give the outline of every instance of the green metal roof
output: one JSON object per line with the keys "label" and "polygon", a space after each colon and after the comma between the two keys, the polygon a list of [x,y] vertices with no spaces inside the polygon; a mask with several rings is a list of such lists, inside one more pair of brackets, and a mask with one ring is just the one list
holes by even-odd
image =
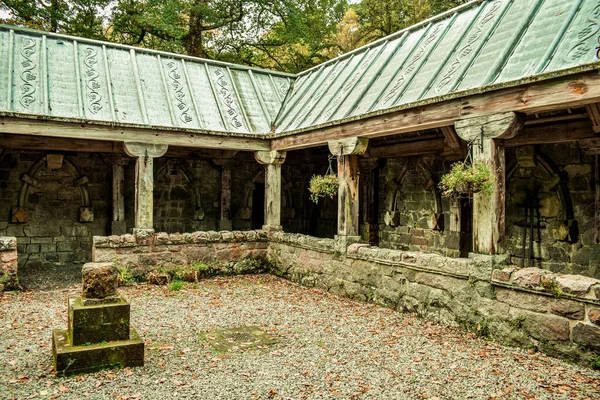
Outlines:
{"label": "green metal roof", "polygon": [[0,113],[7,115],[43,117],[64,120],[81,120],[128,125],[249,134],[263,134],[269,131],[294,76],[241,66],[166,53],[2,25],[0,29]]}
{"label": "green metal roof", "polygon": [[246,135],[274,133],[270,137],[328,126],[419,105],[578,72],[583,70],[600,69],[596,53],[600,35],[600,0],[476,0],[310,69],[296,76],[173,54],[1,25],[0,30],[0,115],[73,121],[87,121],[105,124]]}
{"label": "green metal roof", "polygon": [[469,91],[478,88],[495,88],[513,82],[517,84],[527,78],[563,71],[567,74],[571,68],[589,64],[594,68],[600,67],[596,55],[600,32],[600,0],[480,0],[469,3],[304,72],[299,75],[276,120],[276,132],[295,132],[389,111],[428,100]]}

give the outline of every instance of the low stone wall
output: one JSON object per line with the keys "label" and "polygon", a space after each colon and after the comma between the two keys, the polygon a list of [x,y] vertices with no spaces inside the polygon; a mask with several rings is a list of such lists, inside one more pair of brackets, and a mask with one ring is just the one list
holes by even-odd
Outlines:
{"label": "low stone wall", "polygon": [[114,262],[121,271],[125,267],[134,279],[141,281],[157,279],[157,282],[167,283],[156,273],[180,273],[184,277],[193,275],[197,279],[199,275],[235,274],[261,272],[265,270],[268,242],[268,237],[264,231],[224,231],[220,232],[212,231],[178,234],[157,233],[144,236],[125,235],[119,236],[93,237],[92,262]]}
{"label": "low stone wall", "polygon": [[14,237],[0,237],[0,292],[7,290],[15,290],[19,287],[17,271],[18,270],[17,239]]}
{"label": "low stone wall", "polygon": [[364,301],[380,304],[401,311],[414,312],[428,319],[452,325],[460,325],[478,334],[506,344],[541,350],[545,353],[583,363],[589,363],[600,351],[600,281],[584,277],[557,275],[547,271],[534,269],[514,270],[506,267],[506,257],[470,254],[469,258],[461,259],[448,258],[440,255],[384,249],[356,243],[348,247],[347,252],[340,251],[334,240],[312,238],[301,235],[277,233],[271,237],[270,256],[275,274],[307,286],[318,287],[333,293]]}

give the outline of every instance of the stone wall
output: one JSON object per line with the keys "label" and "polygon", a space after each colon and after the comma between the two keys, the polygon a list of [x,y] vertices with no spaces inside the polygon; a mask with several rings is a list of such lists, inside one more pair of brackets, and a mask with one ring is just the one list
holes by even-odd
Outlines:
{"label": "stone wall", "polygon": [[505,344],[540,350],[552,355],[585,363],[600,352],[600,281],[580,276],[563,276],[539,269],[526,269],[518,271],[506,267],[507,257],[487,256],[471,253],[468,258],[450,258],[435,254],[384,249],[361,244],[350,245],[346,253],[336,245],[334,240],[313,238],[301,235],[274,233],[270,245],[270,255],[275,273],[290,280],[362,301],[377,303],[401,311],[414,312],[428,319],[452,325],[460,325],[482,336],[487,336]]}
{"label": "stone wall", "polygon": [[[576,142],[570,143],[520,147],[506,150],[507,166],[506,221],[507,250],[511,255],[511,262],[518,267],[538,267],[555,272],[584,275],[600,279],[600,269],[597,262],[600,258],[600,245],[596,243],[595,224],[595,208],[594,157],[584,153]],[[526,211],[531,218],[526,219]]]}
{"label": "stone wall", "polygon": [[41,270],[48,266],[80,265],[90,260],[93,235],[106,235],[110,219],[111,179],[111,167],[98,155],[90,153],[41,152],[31,151],[9,151],[3,153],[0,162],[0,236],[6,235],[17,237],[19,257],[19,265],[22,273],[31,270]]}
{"label": "stone wall", "polygon": [[94,242],[92,258],[94,262],[113,262],[121,268],[125,267],[134,278],[141,281],[147,280],[150,273],[159,272],[170,272],[182,269],[193,269],[218,268],[221,273],[241,273],[254,272],[257,268],[256,260],[262,266],[266,265],[266,259],[268,244],[268,238],[265,232],[260,230],[252,231],[205,231],[180,234],[156,233],[144,237],[127,234],[122,236],[94,237]]}
{"label": "stone wall", "polygon": [[379,193],[379,245],[386,248],[410,251],[428,251],[458,258],[461,252],[460,232],[450,232],[450,202],[447,198],[443,198],[438,187],[439,178],[446,172],[446,165],[440,160],[436,160],[430,157],[420,157],[418,158],[395,158],[387,159],[385,165],[380,172]]}
{"label": "stone wall", "polygon": [[17,239],[13,237],[0,237],[0,292],[7,290],[14,290],[18,289],[19,285],[17,272],[18,268],[17,243]]}

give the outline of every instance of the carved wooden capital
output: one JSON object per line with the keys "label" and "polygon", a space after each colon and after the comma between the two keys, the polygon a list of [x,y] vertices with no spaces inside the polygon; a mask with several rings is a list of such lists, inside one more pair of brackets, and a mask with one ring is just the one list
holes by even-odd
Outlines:
{"label": "carved wooden capital", "polygon": [[459,137],[465,141],[469,141],[480,138],[482,134],[485,139],[509,139],[514,137],[523,127],[525,120],[524,114],[512,112],[506,112],[477,117],[470,118],[459,120],[455,122],[455,130]]}
{"label": "carved wooden capital", "polygon": [[349,138],[331,141],[328,142],[328,146],[330,151],[333,155],[342,156],[355,155],[360,155],[364,154],[367,149],[368,145],[368,138],[352,137]]}
{"label": "carved wooden capital", "polygon": [[286,157],[286,152],[280,151],[256,151],[254,154],[256,161],[262,164],[270,164],[281,165],[285,161]]}
{"label": "carved wooden capital", "polygon": [[126,154],[132,157],[142,157],[157,158],[162,156],[166,153],[168,149],[168,145],[164,144],[152,144],[136,142],[124,142],[123,147]]}

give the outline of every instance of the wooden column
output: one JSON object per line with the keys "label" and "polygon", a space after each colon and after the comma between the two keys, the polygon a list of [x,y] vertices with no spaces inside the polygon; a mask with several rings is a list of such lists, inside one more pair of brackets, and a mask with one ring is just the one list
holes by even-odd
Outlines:
{"label": "wooden column", "polygon": [[338,202],[338,238],[348,243],[359,240],[359,179],[358,156],[364,154],[368,145],[368,139],[355,137],[346,139],[327,142],[331,153],[337,156],[338,174],[339,179]]}
{"label": "wooden column", "polygon": [[114,235],[122,235],[126,233],[125,209],[124,192],[124,166],[128,164],[128,159],[115,159],[112,166],[112,211],[111,234]]}
{"label": "wooden column", "polygon": [[361,184],[360,202],[362,231],[361,235],[371,246],[377,246],[379,241],[378,234],[379,227],[378,222],[378,191],[379,171],[381,164],[379,159],[375,158],[364,158],[359,161],[360,176],[362,175]]}
{"label": "wooden column", "polygon": [[135,227],[134,232],[139,233],[140,231],[153,232],[153,160],[164,155],[168,149],[168,145],[160,145],[132,142],[124,142],[124,149],[127,154],[132,157],[136,157],[135,178]]}
{"label": "wooden column", "polygon": [[259,151],[254,153],[256,160],[261,164],[265,164],[265,220],[263,229],[272,231],[282,229],[281,224],[281,166],[285,160],[286,156],[286,152],[272,151]]}
{"label": "wooden column", "polygon": [[223,151],[223,158],[212,160],[212,163],[220,168],[221,174],[220,206],[220,215],[218,225],[218,230],[232,230],[231,207],[232,172],[235,162],[233,158],[238,151]]}
{"label": "wooden column", "polygon": [[494,183],[493,193],[491,195],[480,193],[473,195],[473,250],[478,253],[491,254],[499,254],[504,252],[505,238],[505,182],[506,174],[505,155],[503,140],[512,138],[522,129],[524,122],[524,115],[511,112],[503,113],[460,120],[455,123],[456,132],[461,139],[472,143],[474,161],[483,161],[488,163],[492,172]]}

